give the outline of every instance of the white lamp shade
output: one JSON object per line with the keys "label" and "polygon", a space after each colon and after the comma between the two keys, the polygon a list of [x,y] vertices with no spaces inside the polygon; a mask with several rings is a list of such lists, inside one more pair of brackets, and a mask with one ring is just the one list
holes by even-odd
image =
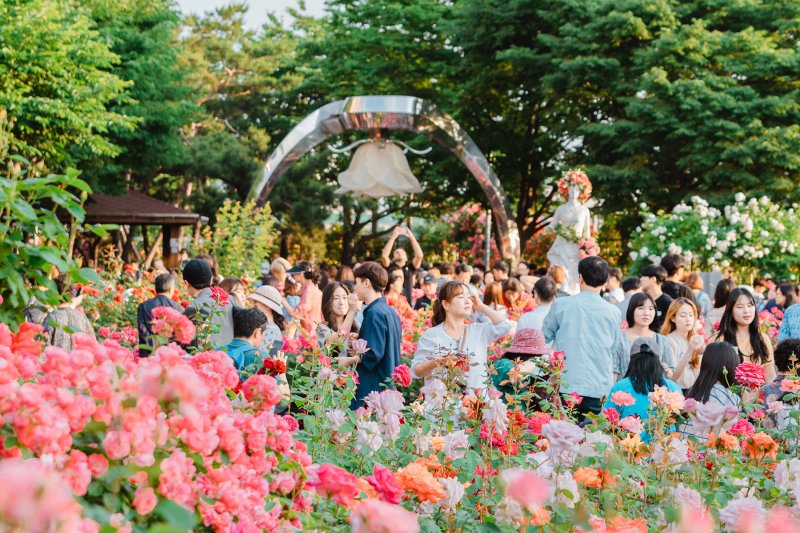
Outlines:
{"label": "white lamp shade", "polygon": [[354,154],[349,168],[338,176],[340,188],[335,192],[339,194],[350,193],[356,196],[376,198],[417,193],[423,191],[421,185],[411,171],[405,156],[400,146],[390,141],[366,142],[358,148]]}

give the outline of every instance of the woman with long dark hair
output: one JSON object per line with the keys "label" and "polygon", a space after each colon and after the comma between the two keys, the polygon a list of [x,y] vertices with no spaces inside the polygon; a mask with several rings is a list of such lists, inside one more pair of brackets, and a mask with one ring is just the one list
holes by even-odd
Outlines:
{"label": "woman with long dark hair", "polygon": [[339,282],[330,282],[322,292],[322,308],[323,322],[318,325],[316,330],[318,343],[321,347],[333,335],[346,334],[343,338],[330,339],[347,347],[351,334],[357,334],[359,329],[355,319],[356,314],[361,304],[356,295],[348,290],[345,285]]}
{"label": "woman with long dark hair", "polygon": [[794,284],[790,283],[782,283],[778,285],[775,296],[775,302],[780,310],[784,311],[794,304],[798,302],[798,299]]}
{"label": "woman with long dark hair", "polygon": [[[650,399],[649,394],[654,391],[656,386],[667,387],[671,392],[680,391],[679,385],[665,377],[663,366],[659,357],[656,353],[657,345],[653,338],[640,337],[632,343],[630,361],[624,378],[614,385],[607,396],[604,408],[615,408],[619,413],[621,418],[633,415],[637,416],[642,420],[646,420],[649,416]],[[621,405],[614,403],[614,393],[621,391],[631,395],[636,402],[632,405]],[[643,430],[641,434],[643,440],[648,441],[651,437]]]}
{"label": "woman with long dark hair", "polygon": [[634,294],[630,299],[625,317],[628,327],[624,331],[624,339],[628,341],[624,353],[615,353],[614,368],[615,380],[621,379],[626,375],[630,358],[630,350],[635,340],[642,337],[654,340],[662,363],[669,371],[674,370],[674,365],[671,345],[664,336],[651,330],[650,326],[655,319],[656,313],[656,303],[650,295],[642,292]]}
{"label": "woman with long dark hair", "polygon": [[737,348],[742,362],[748,362],[760,364],[764,368],[767,384],[775,379],[776,374],[772,344],[768,336],[760,331],[759,322],[755,299],[749,289],[737,288],[731,292],[724,312],[720,322],[720,327],[715,340],[724,341]]}
{"label": "woman with long dark hair", "polygon": [[727,279],[723,279],[717,284],[714,295],[713,302],[713,307],[706,315],[706,329],[709,336],[713,335],[712,331],[717,328],[714,326],[720,322],[726,305],[731,292],[735,287],[734,281]]}
{"label": "woman with long dark hair", "polygon": [[[468,370],[466,370],[466,385],[468,389],[487,389],[490,383],[487,370],[488,359],[487,348],[490,343],[508,333],[512,324],[506,319],[505,314],[481,302],[477,295],[471,294],[466,285],[456,281],[450,281],[442,285],[433,304],[432,327],[425,331],[419,339],[417,348],[411,366],[413,378],[422,378],[437,377],[437,370],[440,365],[447,364],[447,358],[460,355],[468,357]],[[488,323],[467,323],[474,310],[486,316]]]}

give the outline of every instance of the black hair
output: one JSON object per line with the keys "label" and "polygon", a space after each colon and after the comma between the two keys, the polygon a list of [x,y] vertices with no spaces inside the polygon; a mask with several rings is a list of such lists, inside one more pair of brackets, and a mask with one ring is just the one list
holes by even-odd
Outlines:
{"label": "black hair", "polygon": [[474,274],[470,276],[470,278],[469,283],[477,287],[481,283],[482,279],[483,279],[481,275],[475,274]]}
{"label": "black hair", "polygon": [[736,348],[727,342],[715,342],[708,345],[704,351],[699,373],[695,382],[687,394],[687,398],[692,398],[699,402],[706,403],[709,399],[711,391],[716,382],[727,388],[736,383],[735,378],[735,370],[741,361]]}
{"label": "black hair", "polygon": [[432,325],[436,326],[444,322],[446,317],[446,312],[442,304],[444,301],[449,302],[456,296],[463,294],[469,294],[468,288],[464,284],[457,281],[448,281],[439,288],[436,300],[433,303]]}
{"label": "black hair", "polygon": [[601,287],[607,282],[609,274],[609,266],[607,262],[598,256],[588,256],[580,261],[578,267],[578,273],[585,283],[591,287]]}
{"label": "black hair", "polygon": [[532,273],[534,276],[541,277],[546,276],[548,272],[547,268],[543,267],[540,267],[535,269]]}
{"label": "black hair", "polygon": [[680,268],[686,266],[686,261],[681,255],[677,254],[666,254],[661,260],[660,265],[666,269],[667,275],[671,277],[677,273]]}
{"label": "black hair", "polygon": [[639,277],[632,276],[634,277],[629,277],[622,280],[621,285],[622,290],[626,293],[632,291],[640,289],[640,281]]}
{"label": "black hair", "polygon": [[453,264],[448,262],[447,262],[440,264],[440,272],[443,276],[452,275],[456,272],[455,271]]}
{"label": "black hair", "polygon": [[502,272],[507,274],[509,271],[509,265],[504,261],[500,260],[500,261],[495,262],[492,267],[492,270],[498,270]]}
{"label": "black hair", "polygon": [[667,273],[666,269],[662,266],[653,264],[645,267],[640,277],[654,277],[660,286],[666,279]]}
{"label": "black hair", "polygon": [[613,268],[609,268],[609,277],[614,277],[619,280],[621,281],[622,279],[622,270],[616,267],[611,267]]}
{"label": "black hair", "polygon": [[731,292],[736,287],[733,281],[729,279],[723,279],[716,285],[713,301],[714,308],[718,308],[726,305]]}
{"label": "black hair", "polygon": [[399,279],[404,279],[404,277],[403,273],[401,269],[397,268],[398,269],[393,269],[389,274],[387,288],[390,286]]}
{"label": "black hair", "polygon": [[473,270],[472,269],[468,264],[464,263],[460,263],[456,265],[455,270],[455,274],[461,274],[466,272],[470,272]]}
{"label": "black hair", "polygon": [[[800,339],[785,339],[778,344],[774,351],[774,356],[776,368],[778,372],[785,373],[791,372],[793,364],[800,367]],[[790,360],[794,355],[794,361]],[[798,368],[794,368],[795,374]]]}
{"label": "black hair", "polygon": [[794,284],[787,282],[778,284],[777,289],[786,299],[782,307],[786,309],[798,301],[797,295]]}
{"label": "black hair", "polygon": [[385,289],[388,282],[388,272],[379,263],[372,261],[368,261],[361,264],[354,272],[355,279],[369,280],[373,290],[377,292],[383,292]]}
{"label": "black hair", "polygon": [[509,291],[512,292],[517,292],[521,294],[525,291],[524,285],[518,279],[514,278],[509,278],[509,279],[502,281],[502,289],[504,293]]}
{"label": "black hair", "polygon": [[645,344],[640,347],[640,352],[631,357],[625,377],[630,379],[634,391],[639,394],[648,394],[654,391],[656,386],[665,386],[664,379],[664,369],[658,357],[651,349],[648,345]]}
{"label": "black hair", "polygon": [[556,283],[549,277],[542,277],[534,283],[533,289],[535,293],[544,304],[551,301],[555,298],[557,289]]}
{"label": "black hair", "polygon": [[[626,320],[628,327],[632,327],[635,323],[634,318],[634,313],[637,308],[643,306],[645,302],[650,302],[656,310],[656,304],[652,297],[646,293],[642,292],[632,295],[631,299],[630,299],[626,313]],[[654,320],[655,322],[655,315]]]}
{"label": "black hair", "polygon": [[753,320],[748,327],[750,342],[753,353],[749,358],[754,362],[763,364],[768,360],[769,356],[768,348],[759,329],[759,321],[756,303],[754,298],[748,289],[736,288],[731,292],[721,319],[717,339],[726,341],[733,346],[738,346],[736,336],[738,327],[733,317],[733,309],[740,297],[745,296],[754,308],[754,316]]}
{"label": "black hair", "polygon": [[233,307],[233,329],[235,338],[245,339],[251,337],[258,328],[263,328],[267,321],[266,315],[261,311],[255,308],[239,308]]}
{"label": "black hair", "polygon": [[311,280],[314,285],[319,285],[321,278],[319,271],[311,269],[313,270],[304,271],[303,275],[304,279]]}
{"label": "black hair", "polygon": [[536,354],[527,354],[511,352],[508,351],[503,354],[502,359],[508,359],[514,361],[519,360],[523,362],[533,358],[538,358],[543,356]]}
{"label": "black hair", "polygon": [[184,248],[181,248],[179,252],[179,254],[184,254],[185,252],[188,256],[189,252],[188,249]]}
{"label": "black hair", "polygon": [[155,286],[155,290],[157,294],[161,294],[165,293],[169,290],[175,286],[175,278],[171,274],[167,273],[164,273],[157,275],[154,281]]}

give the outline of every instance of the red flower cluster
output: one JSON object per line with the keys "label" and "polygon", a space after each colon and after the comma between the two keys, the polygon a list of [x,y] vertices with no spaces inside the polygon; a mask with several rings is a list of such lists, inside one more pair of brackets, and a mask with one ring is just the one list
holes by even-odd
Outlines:
{"label": "red flower cluster", "polygon": [[226,306],[230,303],[230,299],[229,295],[225,290],[218,286],[211,286],[211,295],[216,303],[222,306]]}
{"label": "red flower cluster", "polygon": [[402,387],[407,387],[411,384],[412,378],[410,369],[407,365],[403,364],[396,367],[392,375],[392,380]]}

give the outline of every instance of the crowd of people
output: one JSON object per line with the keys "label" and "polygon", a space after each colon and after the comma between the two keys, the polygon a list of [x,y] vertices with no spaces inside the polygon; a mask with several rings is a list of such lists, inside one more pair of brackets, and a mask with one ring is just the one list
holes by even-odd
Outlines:
{"label": "crowd of people", "polygon": [[[762,366],[766,377],[765,393],[778,397],[780,380],[794,371],[795,356],[800,348],[800,311],[795,284],[757,281],[751,286],[737,286],[731,278],[718,281],[712,296],[705,292],[701,274],[687,271],[685,258],[669,253],[657,264],[646,266],[639,276],[627,276],[596,255],[581,259],[578,270],[580,290],[576,295],[563,292],[564,272],[560,266],[540,267],[520,261],[513,271],[505,260],[487,266],[480,263],[426,263],[418,242],[409,228],[396,228],[378,260],[340,267],[303,261],[292,264],[282,257],[263,263],[261,280],[249,287],[238,278],[222,276],[213,257],[203,256],[183,261],[181,275],[192,302],[184,310],[171,298],[178,280],[164,272],[154,278],[156,296],[138,306],[139,355],[147,356],[153,309],[166,305],[180,311],[209,332],[206,345],[227,352],[241,373],[264,358],[282,358],[283,339],[301,335],[315,337],[320,346],[340,345],[336,364],[350,368],[359,377],[352,408],[359,408],[370,392],[386,387],[401,360],[402,324],[429,308],[431,325],[420,337],[410,365],[411,377],[427,381],[442,377],[455,364],[463,363],[462,389],[479,395],[494,387],[511,403],[525,397],[530,408],[570,395],[581,398],[575,407],[580,418],[603,412],[612,393],[624,390],[636,399],[624,412],[647,418],[650,394],[658,385],[699,401],[738,406],[742,400],[731,388],[735,383],[735,367],[742,361]],[[70,337],[51,324],[68,323],[72,329],[91,333],[91,324],[80,319],[75,293],[69,303],[52,311],[43,319],[52,343],[69,349]],[[759,311],[785,312],[776,347],[759,326]],[[498,360],[490,361],[489,348],[494,341],[512,333],[511,345]],[[558,383],[553,383],[548,368],[553,352],[563,352],[563,372]],[[396,242],[403,236],[413,249],[413,259]],[[691,426],[680,430],[693,435]]]}

